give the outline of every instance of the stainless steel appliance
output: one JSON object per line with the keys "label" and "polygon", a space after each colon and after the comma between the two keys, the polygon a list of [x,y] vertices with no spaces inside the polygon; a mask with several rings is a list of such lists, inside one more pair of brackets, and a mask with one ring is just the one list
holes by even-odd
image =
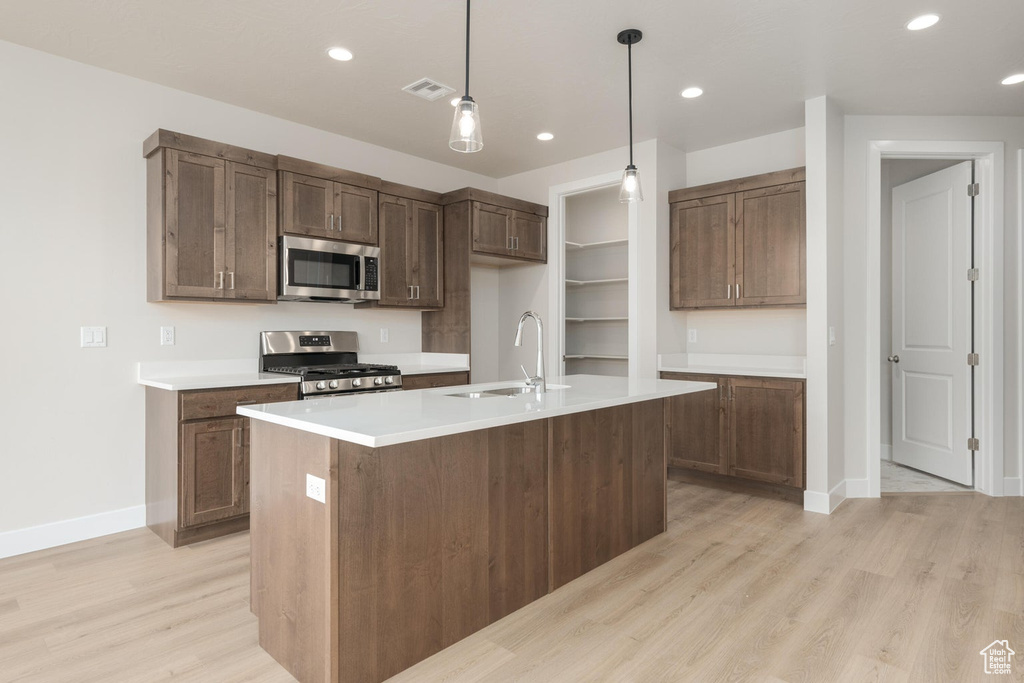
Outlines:
{"label": "stainless steel appliance", "polygon": [[306,399],[345,394],[402,390],[402,377],[398,366],[358,363],[358,341],[356,333],[349,331],[272,331],[260,333],[260,371],[300,375],[300,398]]}
{"label": "stainless steel appliance", "polygon": [[278,299],[297,301],[326,301],[348,303],[380,299],[379,277],[380,265],[380,248],[331,240],[286,235],[279,238],[280,276]]}

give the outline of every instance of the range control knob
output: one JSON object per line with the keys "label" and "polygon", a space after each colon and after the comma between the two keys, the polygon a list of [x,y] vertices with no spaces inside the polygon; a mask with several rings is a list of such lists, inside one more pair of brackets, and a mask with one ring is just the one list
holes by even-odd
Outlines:
{"label": "range control knob", "polygon": [[362,380],[358,378],[352,380],[352,385],[355,389],[356,388],[360,387],[362,384]]}
{"label": "range control knob", "polygon": [[384,380],[385,384],[386,384],[390,385],[394,383],[394,378],[391,376],[386,376]]}
{"label": "range control knob", "polygon": [[324,390],[325,388],[325,383],[321,381],[318,381],[315,386],[317,390]]}
{"label": "range control knob", "polygon": [[337,389],[339,385],[337,380],[331,380],[329,383],[329,387],[332,389]]}
{"label": "range control knob", "polygon": [[378,377],[374,378],[374,384],[380,386],[378,385],[383,385],[384,381],[382,377]]}

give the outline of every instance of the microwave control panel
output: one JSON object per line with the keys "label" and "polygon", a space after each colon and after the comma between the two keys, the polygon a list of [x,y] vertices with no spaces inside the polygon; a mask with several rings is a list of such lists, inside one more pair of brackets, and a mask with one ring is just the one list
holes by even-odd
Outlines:
{"label": "microwave control panel", "polygon": [[378,282],[379,258],[367,257],[364,260],[365,267],[364,290],[371,291],[378,291]]}

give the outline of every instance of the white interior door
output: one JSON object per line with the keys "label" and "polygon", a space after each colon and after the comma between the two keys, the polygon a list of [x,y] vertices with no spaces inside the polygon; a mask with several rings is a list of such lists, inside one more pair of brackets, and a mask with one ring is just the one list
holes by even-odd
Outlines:
{"label": "white interior door", "polygon": [[972,232],[972,209],[967,187],[972,181],[972,162],[968,161],[894,188],[892,208],[893,242],[892,330],[893,400],[893,461],[967,485],[973,485],[972,457],[966,441],[971,434],[971,377],[967,360],[971,342],[971,300],[967,274],[970,263]]}

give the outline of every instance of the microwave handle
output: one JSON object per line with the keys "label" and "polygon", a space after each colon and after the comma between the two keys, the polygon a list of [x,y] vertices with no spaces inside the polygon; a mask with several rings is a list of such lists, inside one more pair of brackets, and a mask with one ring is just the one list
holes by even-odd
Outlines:
{"label": "microwave handle", "polygon": [[361,291],[365,289],[364,280],[364,273],[365,269],[363,266],[365,257],[361,256],[356,258],[354,263],[355,273],[355,278],[357,285],[357,289]]}

